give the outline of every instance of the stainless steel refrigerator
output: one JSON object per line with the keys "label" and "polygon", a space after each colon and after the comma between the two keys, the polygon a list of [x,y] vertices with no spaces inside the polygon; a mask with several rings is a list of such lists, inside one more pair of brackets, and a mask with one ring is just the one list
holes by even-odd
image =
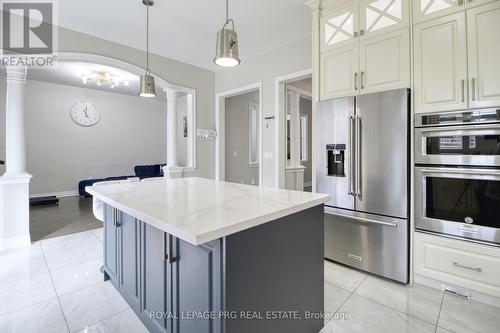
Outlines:
{"label": "stainless steel refrigerator", "polygon": [[404,283],[408,283],[409,261],[409,163],[410,159],[409,114],[409,89],[401,89],[322,102],[317,104],[316,131],[316,172],[317,192],[332,194],[332,200],[325,204],[325,258]]}

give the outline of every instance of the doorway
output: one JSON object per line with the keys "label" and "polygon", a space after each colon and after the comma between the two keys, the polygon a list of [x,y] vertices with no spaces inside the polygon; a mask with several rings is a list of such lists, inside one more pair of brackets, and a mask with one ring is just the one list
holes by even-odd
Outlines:
{"label": "doorway", "polygon": [[275,98],[277,102],[278,116],[278,123],[277,121],[279,139],[277,140],[279,156],[278,163],[277,163],[279,187],[293,190],[306,191],[312,191],[313,167],[313,114],[312,91],[312,70],[306,70],[300,72],[294,73],[275,79]]}
{"label": "doorway", "polygon": [[237,183],[260,186],[262,175],[261,151],[262,141],[262,132],[261,105],[262,97],[261,82],[218,94],[216,100],[216,122],[217,126],[216,161],[216,179]]}

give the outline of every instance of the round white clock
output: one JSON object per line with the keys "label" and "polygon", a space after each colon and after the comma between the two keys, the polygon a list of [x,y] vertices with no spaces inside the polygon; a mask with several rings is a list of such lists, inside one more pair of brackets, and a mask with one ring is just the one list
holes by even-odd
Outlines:
{"label": "round white clock", "polygon": [[95,107],[92,103],[88,102],[78,102],[71,107],[71,116],[74,121],[79,125],[84,126],[92,126],[98,123],[99,119],[100,121],[101,114]]}

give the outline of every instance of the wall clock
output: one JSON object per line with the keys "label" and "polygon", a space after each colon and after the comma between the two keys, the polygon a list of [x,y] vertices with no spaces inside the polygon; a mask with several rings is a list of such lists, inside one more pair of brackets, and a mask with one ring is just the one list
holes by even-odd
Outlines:
{"label": "wall clock", "polygon": [[100,119],[101,114],[95,107],[92,103],[88,102],[78,102],[71,107],[70,113],[72,118],[78,125],[87,127],[92,126],[98,123]]}

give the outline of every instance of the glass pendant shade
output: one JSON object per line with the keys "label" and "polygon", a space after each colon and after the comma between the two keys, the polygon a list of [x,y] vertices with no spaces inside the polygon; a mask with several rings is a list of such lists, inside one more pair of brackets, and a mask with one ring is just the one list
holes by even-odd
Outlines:
{"label": "glass pendant shade", "polygon": [[144,97],[155,97],[156,95],[155,81],[153,76],[148,73],[144,73],[146,74],[141,75],[140,82],[140,91],[139,96]]}
{"label": "glass pendant shade", "polygon": [[238,47],[238,39],[237,34],[234,30],[223,28],[222,30],[218,31],[217,40],[216,55],[214,59],[215,64],[222,67],[234,67],[239,65],[241,61],[240,62]]}

